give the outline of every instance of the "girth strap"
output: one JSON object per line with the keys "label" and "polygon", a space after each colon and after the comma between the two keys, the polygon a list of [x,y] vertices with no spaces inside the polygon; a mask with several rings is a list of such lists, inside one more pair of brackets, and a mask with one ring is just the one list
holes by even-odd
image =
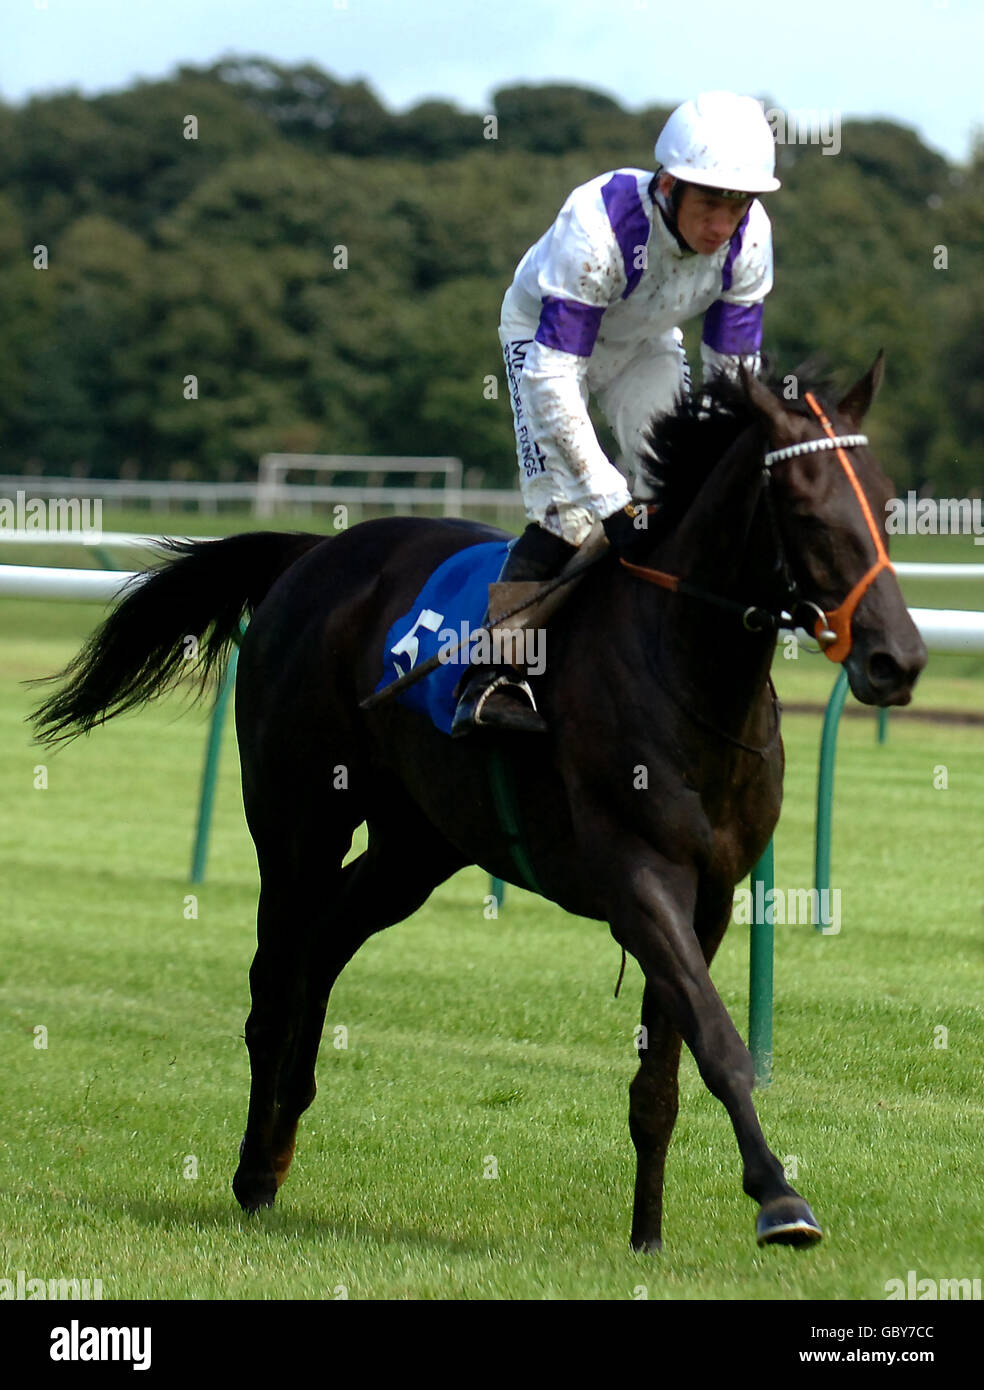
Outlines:
{"label": "girth strap", "polygon": [[512,860],[523,883],[532,891],[542,895],[545,893],[538,880],[525,844],[514,780],[510,766],[497,748],[491,748],[488,753],[489,781],[498,823],[506,839]]}

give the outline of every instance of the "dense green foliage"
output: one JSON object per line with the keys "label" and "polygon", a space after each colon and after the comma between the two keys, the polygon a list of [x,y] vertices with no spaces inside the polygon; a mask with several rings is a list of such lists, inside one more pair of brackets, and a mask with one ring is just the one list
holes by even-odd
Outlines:
{"label": "dense green foliage", "polygon": [[[523,251],[541,234],[572,187],[609,168],[652,165],[652,143],[668,109],[629,113],[598,92],[562,86],[501,89],[489,113],[469,114],[432,99],[401,115],[387,111],[363,82],[341,83],[311,65],[288,69],[251,57],[90,99],[68,92],[0,110],[0,471],[248,479],[263,450],[457,455],[491,482],[509,486],[515,475],[512,433],[496,334],[500,298]],[[873,427],[899,488],[930,483],[939,493],[971,491],[984,473],[984,284],[978,271],[984,239],[984,150],[967,169],[952,168],[905,127],[877,121],[844,123],[839,154],[826,156],[818,144],[780,144],[781,192],[766,199],[776,238],[777,284],[767,309],[767,349],[784,372],[816,349],[855,375],[885,346],[889,376]]]}

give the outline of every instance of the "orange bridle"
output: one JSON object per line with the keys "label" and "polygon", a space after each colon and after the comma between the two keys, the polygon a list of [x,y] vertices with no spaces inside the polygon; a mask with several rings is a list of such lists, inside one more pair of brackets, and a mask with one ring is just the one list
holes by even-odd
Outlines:
{"label": "orange bridle", "polygon": [[[815,397],[807,391],[803,397],[823,429],[825,437],[805,441],[768,452],[764,458],[766,493],[768,497],[770,469],[778,461],[809,453],[834,450],[857,499],[873,542],[876,560],[837,608],[827,613],[815,602],[801,599],[791,605],[794,609],[809,608],[815,616],[813,634],[826,656],[835,663],[841,663],[850,653],[852,642],[852,619],[858,603],[883,570],[894,571],[867,499],[845,450],[868,444],[867,436],[860,434],[838,436]],[[749,631],[758,632],[790,626],[779,619],[792,616],[787,613],[777,615],[765,608],[745,605],[697,586],[674,574],[630,562],[623,554],[620,564],[637,577],[671,592],[709,602],[740,614],[744,625]],[[791,590],[791,598],[796,598],[798,587],[783,560]],[[782,537],[773,512],[772,519],[777,543],[782,551]],[[800,626],[793,616],[792,627]]]}
{"label": "orange bridle", "polygon": [[[858,603],[884,569],[896,573],[889,559],[881,533],[875,522],[867,499],[852,465],[842,445],[837,445],[835,452],[856,496],[873,542],[876,556],[875,562],[855,585],[839,607],[826,615],[826,628],[835,633],[836,641],[824,644],[824,654],[835,663],[842,662],[850,652],[852,641],[851,621]],[[805,400],[819,421],[828,438],[835,439],[831,423],[811,393],[805,392]],[[816,637],[820,626],[819,619],[813,632]]]}
{"label": "orange bridle", "polygon": [[[848,656],[852,645],[851,622],[858,603],[883,570],[895,571],[889,559],[881,534],[875,523],[869,504],[844,447],[867,443],[866,437],[861,435],[838,437],[824,411],[811,393],[805,392],[804,399],[823,429],[830,443],[823,446],[833,448],[859,503],[875,548],[876,560],[837,608],[827,613],[820,612],[814,625],[814,635],[828,658],[838,664]],[[812,451],[807,443],[775,451],[766,456],[767,467],[781,458]]]}

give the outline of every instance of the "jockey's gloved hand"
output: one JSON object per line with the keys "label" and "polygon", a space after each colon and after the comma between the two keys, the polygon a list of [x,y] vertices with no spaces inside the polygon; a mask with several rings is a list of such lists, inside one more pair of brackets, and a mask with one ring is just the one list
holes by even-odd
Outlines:
{"label": "jockey's gloved hand", "polygon": [[638,559],[651,548],[653,538],[648,527],[651,517],[659,509],[641,504],[630,503],[602,521],[606,537],[614,550],[630,559]]}

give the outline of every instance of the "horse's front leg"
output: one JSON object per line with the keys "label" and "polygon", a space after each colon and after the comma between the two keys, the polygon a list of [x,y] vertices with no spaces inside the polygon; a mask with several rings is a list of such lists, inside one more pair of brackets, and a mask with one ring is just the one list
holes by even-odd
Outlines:
{"label": "horse's front leg", "polygon": [[[631,1242],[633,1249],[653,1254],[662,1249],[662,1213],[665,1161],[678,1110],[678,1079],[681,1036],[660,1010],[653,991],[646,986],[643,996],[641,1028],[639,1039],[640,1068],[630,1087],[630,1131],[637,1157],[637,1165]],[[710,964],[730,920],[733,893],[729,891],[705,892],[698,896],[695,926],[705,961]]]}
{"label": "horse's front leg", "polygon": [[[650,1013],[681,1036],[693,1054],[705,1085],[724,1105],[732,1121],[743,1163],[743,1190],[761,1205],[756,1227],[759,1243],[807,1244],[820,1238],[821,1231],[807,1203],[787,1184],[781,1163],[767,1147],[751,1098],[755,1072],[751,1057],[714,987],[694,926],[697,871],[650,854],[626,866],[610,920],[614,938],[636,957],[644,973]],[[664,1034],[661,1050],[652,1060],[648,1080],[633,1083],[639,1093],[633,1137],[640,1136],[633,1243],[636,1248],[659,1249],[662,1166],[672,1124],[675,1102],[675,1077],[672,1096],[666,1079],[672,1051]]]}

